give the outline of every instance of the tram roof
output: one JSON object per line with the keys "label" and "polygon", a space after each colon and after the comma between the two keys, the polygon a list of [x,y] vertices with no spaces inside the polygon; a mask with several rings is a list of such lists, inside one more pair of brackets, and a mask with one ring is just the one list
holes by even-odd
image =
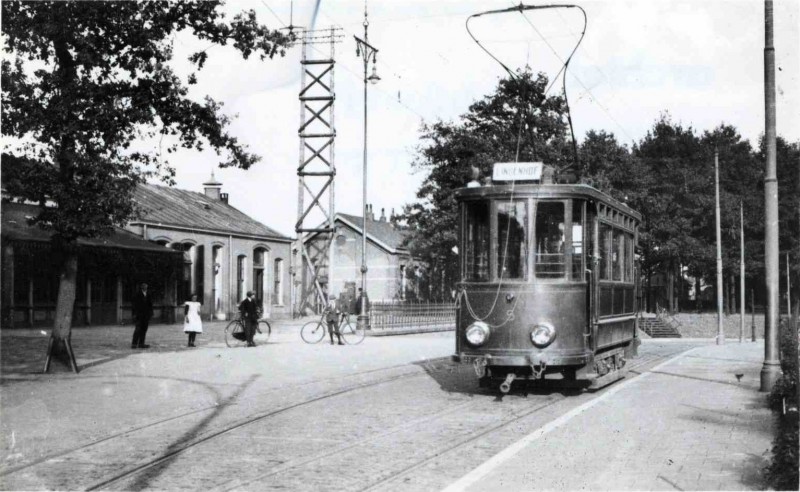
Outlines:
{"label": "tram roof", "polygon": [[456,198],[488,198],[507,197],[512,194],[519,197],[531,197],[547,199],[564,198],[590,198],[604,203],[620,211],[633,217],[641,223],[642,218],[641,214],[625,204],[619,201],[589,185],[583,184],[510,184],[508,185],[492,185],[469,188],[463,188],[456,190]]}

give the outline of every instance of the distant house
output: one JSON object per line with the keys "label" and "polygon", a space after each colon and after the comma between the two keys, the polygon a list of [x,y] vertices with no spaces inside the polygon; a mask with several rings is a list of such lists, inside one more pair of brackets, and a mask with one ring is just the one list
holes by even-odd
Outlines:
{"label": "distant house", "polygon": [[[416,272],[418,265],[404,244],[407,233],[396,228],[386,217],[383,211],[380,218],[376,220],[369,205],[366,223],[367,238],[367,292],[371,301],[402,300],[415,295],[417,287]],[[357,290],[361,285],[361,266],[362,236],[365,220],[361,217],[337,212],[334,219],[335,232],[331,249],[326,252],[324,237],[319,234],[310,234],[303,239],[311,257],[321,266],[319,276],[326,292],[337,296],[355,297]],[[308,268],[298,265],[300,287],[298,312],[318,308],[319,299],[315,297],[315,288]]]}
{"label": "distant house", "polygon": [[[195,293],[203,304],[201,312],[204,316],[229,320],[237,311],[238,303],[252,290],[266,317],[278,317],[291,315],[290,272],[292,239],[251,218],[228,203],[228,194],[221,192],[222,184],[215,179],[212,172],[211,180],[203,184],[204,193],[148,184],[140,186],[136,191],[135,200],[142,210],[141,218],[131,222],[126,228],[143,238],[182,252],[182,268],[177,282],[175,298],[179,307]],[[183,312],[179,308],[175,318],[182,319]]]}
{"label": "distant house", "polygon": [[[118,228],[111,235],[101,238],[77,239],[78,275],[76,285],[76,300],[73,313],[73,326],[88,325],[117,324],[131,321],[131,302],[137,283],[147,282],[154,299],[154,322],[169,322],[174,320],[175,304],[174,287],[182,266],[182,254],[158,244],[144,240],[128,231]],[[28,222],[42,211],[40,206],[4,201],[2,205],[2,328],[52,326],[59,287],[60,260],[51,243],[52,234]]]}

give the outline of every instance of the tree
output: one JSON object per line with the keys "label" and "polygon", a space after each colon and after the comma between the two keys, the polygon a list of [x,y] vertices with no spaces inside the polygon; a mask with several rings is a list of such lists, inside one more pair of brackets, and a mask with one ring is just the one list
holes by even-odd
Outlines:
{"label": "tree", "polygon": [[477,101],[455,122],[439,122],[421,127],[421,143],[413,167],[428,173],[417,194],[418,203],[405,205],[401,221],[412,231],[408,246],[413,254],[428,263],[430,277],[440,283],[444,277],[445,286],[435,286],[433,290],[450,292],[459,276],[457,252],[458,211],[453,191],[466,185],[471,178],[472,168],[478,169],[483,177],[491,175],[491,163],[509,161],[544,161],[560,170],[571,165],[572,152],[567,138],[568,130],[565,119],[566,106],[563,97],[545,95],[547,77],[541,73],[535,76],[529,70],[517,71],[516,76],[501,79],[494,92]]}
{"label": "tree", "polygon": [[[132,149],[134,143],[165,137],[170,143],[167,148],[168,155],[180,147],[199,150],[209,146],[225,157],[220,167],[234,166],[246,169],[260,160],[226,130],[230,119],[221,113],[221,105],[209,97],[200,103],[189,98],[187,85],[196,83],[196,72],[189,75],[185,83],[171,69],[173,34],[186,30],[201,40],[217,45],[231,44],[246,58],[254,54],[262,59],[283,53],[291,40],[285,35],[257,23],[254,11],[242,13],[227,22],[218,1],[189,2],[27,2],[11,1],[2,3],[4,47],[13,57],[4,57],[2,65],[3,134],[17,139],[18,146],[3,151],[3,169],[9,194],[41,204],[41,212],[32,222],[53,233],[54,246],[63,258],[52,339],[55,354],[71,353],[69,342],[77,272],[76,238],[102,236],[128,221],[137,211],[131,197],[136,185],[155,175],[169,181],[174,172],[158,153]],[[189,57],[195,70],[201,70],[209,54],[204,50]]]}

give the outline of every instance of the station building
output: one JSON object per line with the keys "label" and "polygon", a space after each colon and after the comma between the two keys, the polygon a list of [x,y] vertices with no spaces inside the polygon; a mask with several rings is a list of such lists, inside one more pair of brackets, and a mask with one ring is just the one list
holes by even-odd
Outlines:
{"label": "station building", "polygon": [[[266,317],[282,317],[291,315],[291,293],[290,272],[292,239],[279,233],[229,205],[227,194],[221,192],[222,185],[212,175],[202,193],[149,184],[138,186],[134,198],[142,212],[140,217],[104,238],[78,239],[78,275],[73,326],[132,323],[131,302],[139,282],[147,282],[154,302],[154,322],[181,322],[183,317],[183,303],[195,293],[202,304],[203,319],[229,319],[236,313],[238,304],[250,289],[254,291]],[[39,211],[38,206],[3,201],[2,210],[2,327],[52,326],[58,289],[60,263],[57,252],[51,247],[51,234],[28,223]]]}

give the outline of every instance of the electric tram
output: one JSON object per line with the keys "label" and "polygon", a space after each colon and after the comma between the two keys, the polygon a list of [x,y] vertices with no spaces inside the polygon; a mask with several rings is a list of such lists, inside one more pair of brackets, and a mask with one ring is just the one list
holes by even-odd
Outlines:
{"label": "electric tram", "polygon": [[624,377],[628,360],[635,355],[639,341],[636,334],[639,284],[635,258],[641,214],[587,184],[554,184],[552,169],[540,163],[495,163],[492,184],[482,185],[475,181],[456,192],[460,216],[459,252],[461,277],[458,289],[455,361],[473,364],[481,383],[500,382],[500,391],[507,393],[515,379],[573,381],[575,385],[596,389]]}

